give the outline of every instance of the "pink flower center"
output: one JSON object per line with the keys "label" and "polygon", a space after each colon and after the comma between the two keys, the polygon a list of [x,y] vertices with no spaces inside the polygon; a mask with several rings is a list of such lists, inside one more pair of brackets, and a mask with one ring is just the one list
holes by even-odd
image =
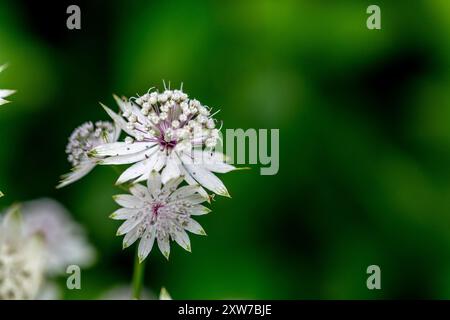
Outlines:
{"label": "pink flower center", "polygon": [[152,206],[151,211],[152,209],[152,213],[154,217],[157,217],[159,213],[159,209],[163,207],[164,207],[164,205],[160,203],[154,203]]}

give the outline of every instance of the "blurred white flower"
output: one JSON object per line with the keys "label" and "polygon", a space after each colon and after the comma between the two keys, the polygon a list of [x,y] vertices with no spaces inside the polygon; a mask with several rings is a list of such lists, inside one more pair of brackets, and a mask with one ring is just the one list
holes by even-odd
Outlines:
{"label": "blurred white flower", "polygon": [[[6,98],[16,92],[14,91],[16,90],[0,89],[0,105],[2,105],[7,103],[10,102],[4,99]],[[6,69],[7,65],[1,65],[0,68],[0,73],[4,70]]]}
{"label": "blurred white flower", "polygon": [[[89,155],[101,159],[98,163],[108,165],[133,164],[119,177],[117,184],[125,183],[130,181],[135,182],[145,181],[152,170],[161,172],[162,183],[181,176],[191,185],[199,184],[203,187],[219,195],[229,196],[227,189],[221,181],[213,172],[220,173],[226,173],[236,168],[226,163],[222,153],[212,151],[219,141],[219,131],[216,127],[216,122],[208,107],[204,106],[197,100],[188,98],[187,94],[180,90],[166,90],[161,93],[149,91],[146,95],[124,101],[114,96],[122,113],[117,114],[107,107],[103,106],[106,111],[119,127],[128,135],[123,142],[108,143],[94,148]],[[200,192],[206,196],[206,191],[201,187]]]}
{"label": "blurred white flower", "polygon": [[44,274],[44,245],[43,240],[40,234],[27,235],[24,231],[21,215],[18,206],[12,206],[2,218],[0,229],[0,300],[27,299],[34,299],[38,293]]}
{"label": "blurred white flower", "polygon": [[88,267],[95,261],[95,251],[88,241],[82,227],[72,219],[70,215],[64,207],[56,201],[44,198],[23,203],[22,209],[24,220],[24,233],[29,236],[38,233],[42,235],[45,246],[46,270],[51,275],[64,274],[68,265],[77,265],[81,267]]}
{"label": "blurred white flower", "polygon": [[126,220],[118,229],[117,235],[125,235],[123,242],[124,249],[139,239],[138,255],[140,263],[148,256],[156,239],[160,250],[168,260],[170,252],[170,239],[174,240],[187,251],[191,250],[189,235],[184,230],[201,235],[206,235],[202,227],[190,216],[208,214],[211,210],[200,204],[208,200],[199,193],[199,185],[178,187],[183,180],[182,177],[172,179],[162,186],[160,173],[151,171],[146,187],[140,184],[135,184],[130,187],[130,194],[115,195],[114,200],[123,207],[112,214],[111,219]]}
{"label": "blurred white flower", "polygon": [[120,134],[120,129],[116,127],[110,122],[99,121],[94,124],[91,122],[87,122],[74,130],[69,139],[69,142],[66,148],[66,152],[68,155],[68,160],[72,165],[73,167],[71,172],[62,176],[61,181],[57,188],[61,188],[70,184],[80,179],[89,173],[96,165],[96,160],[87,156],[88,152],[93,148],[106,143],[116,142]]}

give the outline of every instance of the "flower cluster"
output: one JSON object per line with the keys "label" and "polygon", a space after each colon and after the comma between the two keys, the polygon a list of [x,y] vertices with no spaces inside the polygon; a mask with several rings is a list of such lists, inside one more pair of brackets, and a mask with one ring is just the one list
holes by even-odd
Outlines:
{"label": "flower cluster", "polygon": [[[211,200],[207,190],[219,195],[230,196],[227,189],[215,173],[226,173],[237,169],[226,162],[223,154],[214,150],[220,141],[220,133],[215,115],[208,106],[202,105],[197,99],[191,99],[184,91],[166,89],[162,92],[150,90],[140,97],[125,99],[114,96],[119,108],[118,113],[103,105],[104,109],[114,122],[115,130],[110,126],[88,123],[77,129],[71,136],[67,150],[69,161],[74,167],[72,173],[63,177],[61,188],[83,177],[97,165],[128,165],[115,183],[125,185],[130,194],[117,195],[113,198],[121,207],[109,217],[118,220],[125,220],[118,230],[117,235],[124,235],[123,248],[128,247],[140,239],[138,247],[138,255],[140,263],[149,255],[155,242],[165,257],[169,259],[171,239],[189,252],[191,248],[187,231],[204,236],[206,231],[191,217],[211,212],[200,203]],[[121,130],[126,134],[122,141],[118,140]],[[147,181],[147,187],[140,183]],[[182,186],[183,180],[188,184]]]}
{"label": "flower cluster", "polygon": [[[145,181],[153,170],[160,172],[164,184],[171,179],[183,176],[187,183],[191,185],[199,184],[204,188],[222,196],[229,196],[227,189],[221,181],[214,173],[224,173],[232,171],[236,168],[226,163],[223,154],[212,151],[219,140],[219,129],[215,128],[216,122],[209,108],[203,105],[197,100],[188,98],[188,95],[180,90],[166,90],[162,93],[152,92],[147,93],[141,97],[125,101],[115,97],[121,111],[120,116],[104,105],[106,111],[116,123],[127,135],[124,141],[101,145],[93,149],[90,154],[93,158],[100,158],[99,163],[105,165],[133,164],[117,179],[117,184]],[[206,196],[206,191],[202,188],[200,192]]]}
{"label": "flower cluster", "polygon": [[89,266],[93,262],[95,251],[88,243],[80,225],[73,221],[70,216],[60,204],[53,200],[47,199],[41,199],[23,203],[22,207],[17,205],[10,208],[5,214],[0,216],[1,223],[0,228],[0,299],[40,299],[55,298],[55,294],[49,291],[56,292],[53,283],[45,281],[50,277],[64,274],[68,265],[74,264],[85,267]]}
{"label": "flower cluster", "polygon": [[73,168],[71,172],[62,176],[60,184],[56,187],[61,188],[80,179],[90,172],[96,165],[96,160],[88,157],[88,152],[94,148],[105,143],[118,141],[117,140],[120,134],[120,130],[110,122],[99,121],[94,124],[91,122],[87,122],[76,128],[69,138],[69,142],[66,148],[66,152],[68,155],[68,161],[72,164]]}
{"label": "flower cluster", "polygon": [[147,188],[139,184],[135,184],[130,187],[131,195],[126,194],[114,196],[115,201],[123,207],[112,214],[111,219],[126,220],[118,229],[117,235],[125,235],[123,242],[124,249],[139,239],[138,256],[140,261],[144,260],[150,252],[156,239],[160,251],[168,260],[170,252],[170,239],[174,240],[187,251],[191,250],[189,237],[185,230],[198,235],[207,235],[202,227],[191,216],[206,214],[211,211],[202,205],[207,199],[198,193],[199,186],[185,186],[178,188],[183,179],[172,179],[162,187],[160,174],[153,171],[148,178]]}

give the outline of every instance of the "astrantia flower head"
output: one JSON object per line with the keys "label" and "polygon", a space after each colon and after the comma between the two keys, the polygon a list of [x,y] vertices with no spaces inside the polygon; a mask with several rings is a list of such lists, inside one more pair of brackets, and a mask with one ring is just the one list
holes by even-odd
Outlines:
{"label": "astrantia flower head", "polygon": [[54,200],[44,198],[23,203],[22,209],[24,222],[24,229],[25,235],[31,236],[38,233],[41,234],[45,247],[46,272],[52,275],[63,274],[66,270],[67,266],[74,264],[83,267],[88,267],[94,262],[95,256],[95,250],[88,242],[82,226],[75,222],[65,208],[59,203]]}
{"label": "astrantia flower head", "polygon": [[96,160],[88,157],[88,152],[94,148],[103,144],[117,141],[120,134],[120,130],[110,122],[99,121],[94,124],[91,122],[87,122],[76,129],[71,135],[65,152],[68,154],[68,161],[72,164],[73,168],[71,172],[62,176],[62,182],[56,187],[61,188],[80,179],[89,173],[96,165]]}
{"label": "astrantia flower head", "polygon": [[[10,101],[5,100],[5,98],[11,95],[15,92],[15,90],[1,89],[0,90],[0,105],[2,105],[7,103]],[[0,73],[4,70],[6,69],[7,65],[1,65],[0,68]]]}
{"label": "astrantia flower head", "polygon": [[149,176],[146,188],[140,184],[135,184],[130,187],[131,194],[118,195],[114,197],[115,201],[123,207],[112,214],[111,219],[126,220],[118,229],[117,235],[125,235],[123,242],[124,249],[139,239],[138,256],[140,261],[144,260],[150,252],[156,239],[160,250],[168,260],[170,252],[170,239],[174,240],[187,251],[191,250],[189,235],[184,230],[204,236],[205,232],[198,222],[192,219],[192,216],[205,214],[211,211],[200,204],[208,199],[199,194],[199,186],[185,186],[178,188],[179,184],[183,181],[182,177],[170,180],[162,187],[160,174],[153,170]]}
{"label": "astrantia flower head", "polygon": [[[105,106],[105,110],[122,130],[128,135],[123,142],[109,143],[94,148],[90,155],[97,158],[103,158],[99,164],[134,164],[125,171],[119,178],[117,183],[146,181],[151,171],[161,171],[161,178],[163,183],[181,176],[191,185],[199,184],[217,194],[228,196],[228,192],[225,186],[212,172],[226,173],[236,168],[225,163],[223,154],[211,150],[220,142],[219,130],[210,108],[201,104],[198,100],[189,99],[188,95],[181,90],[166,90],[161,93],[149,90],[149,92],[140,97],[124,101],[115,96],[121,112],[117,114]],[[201,194],[206,195],[206,190],[200,189]]]}
{"label": "astrantia flower head", "polygon": [[43,242],[40,234],[34,234],[28,237],[24,232],[20,212],[17,206],[13,206],[5,215],[0,217],[1,222],[0,227],[0,300],[27,299],[35,299],[41,284],[44,272],[44,267]]}

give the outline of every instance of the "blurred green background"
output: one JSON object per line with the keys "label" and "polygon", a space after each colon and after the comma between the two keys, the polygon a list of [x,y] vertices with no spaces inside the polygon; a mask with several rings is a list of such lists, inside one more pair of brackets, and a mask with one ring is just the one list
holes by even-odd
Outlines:
{"label": "blurred green background", "polygon": [[[0,75],[0,88],[17,88],[12,104],[0,108],[0,186],[7,196],[0,200],[2,209],[12,203],[47,196],[60,200],[87,229],[90,240],[100,253],[96,266],[82,272],[82,291],[64,291],[66,299],[94,299],[113,286],[130,283],[134,248],[121,251],[121,238],[114,236],[119,223],[106,218],[116,207],[110,196],[121,192],[113,184],[118,175],[107,167],[100,167],[79,182],[62,190],[55,190],[59,175],[70,170],[64,150],[69,135],[82,121],[108,119],[98,101],[115,108],[111,93],[132,96],[154,86],[161,88],[163,78],[177,88],[182,81],[185,91],[205,104],[222,110],[218,117],[224,121],[224,128],[280,128],[280,170],[276,176],[260,176],[258,166],[222,176],[233,198],[216,198],[212,214],[198,218],[209,237],[191,236],[193,251],[191,255],[175,245],[169,262],[155,249],[147,262],[145,286],[156,293],[164,285],[175,299],[299,299],[450,298],[450,1],[444,0],[387,1],[271,1],[265,0],[208,2],[186,1],[58,1],[1,1],[0,6],[0,63],[9,62],[10,67]],[[366,7],[378,3],[382,13],[382,31],[366,29]],[[366,287],[366,267],[373,264],[381,266],[382,290],[369,291]],[[83,29],[72,31],[66,29],[67,5],[80,4]]]}

